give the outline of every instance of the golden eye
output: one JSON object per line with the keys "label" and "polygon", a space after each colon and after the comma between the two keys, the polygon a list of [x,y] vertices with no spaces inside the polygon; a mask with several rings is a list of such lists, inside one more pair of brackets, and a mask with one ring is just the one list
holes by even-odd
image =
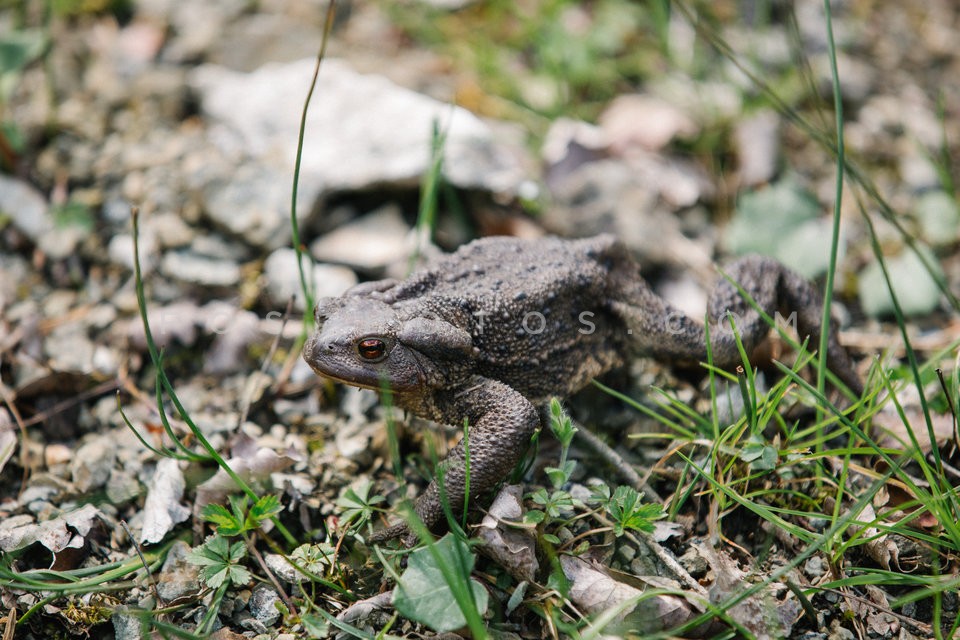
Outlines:
{"label": "golden eye", "polygon": [[386,346],[384,342],[377,338],[364,338],[357,343],[358,354],[365,360],[375,361],[384,358],[386,351]]}

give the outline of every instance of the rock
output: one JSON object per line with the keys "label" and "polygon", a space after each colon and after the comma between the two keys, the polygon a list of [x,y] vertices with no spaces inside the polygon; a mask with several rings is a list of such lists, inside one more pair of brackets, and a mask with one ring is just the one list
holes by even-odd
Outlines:
{"label": "rock", "polygon": [[280,619],[280,613],[276,606],[280,602],[280,598],[276,591],[270,587],[260,584],[254,588],[248,604],[249,609],[254,618],[266,626],[272,626]]}
{"label": "rock", "polygon": [[242,370],[244,358],[250,346],[259,341],[259,319],[254,312],[237,308],[233,305],[220,301],[213,301],[201,308],[198,320],[206,332],[217,334],[205,357],[203,371],[212,374],[227,374]]}
{"label": "rock", "polygon": [[[175,340],[184,346],[191,346],[195,343],[197,336],[197,325],[200,315],[199,309],[193,302],[183,301],[160,307],[153,305],[148,310],[148,318],[153,338],[158,347],[162,348],[170,345]],[[143,325],[139,318],[131,320],[127,328],[126,334],[132,346],[140,351],[146,351],[146,343]]]}
{"label": "rock", "polygon": [[[838,49],[837,60],[838,73],[841,80],[840,85],[840,91],[844,100],[856,105],[861,104],[873,94],[877,76],[877,69],[861,60],[845,54]],[[825,99],[832,100],[833,92],[833,81],[830,61],[828,55],[824,54],[816,56],[811,59],[811,66],[817,76],[818,87],[821,94]]]}
{"label": "rock", "polygon": [[553,206],[543,212],[541,219],[547,229],[560,235],[575,237],[595,235],[602,232],[614,233],[629,247],[654,264],[676,264],[681,256],[684,266],[705,267],[711,263],[710,256],[681,232],[678,218],[658,201],[663,194],[657,191],[658,187],[667,187],[668,180],[653,181],[654,171],[642,172],[635,170],[633,164],[619,159],[608,158],[583,164],[572,171],[566,179],[556,184],[552,194]]}
{"label": "rock", "polygon": [[[822,210],[816,198],[793,176],[787,175],[776,182],[754,190],[745,192],[740,196],[734,216],[726,230],[725,245],[736,254],[758,253],[775,257],[789,267],[810,278],[818,276],[826,270],[829,263],[832,228],[832,218],[821,216]],[[846,246],[841,237],[840,252]],[[774,210],[778,215],[769,215]]]}
{"label": "rock", "polygon": [[59,223],[43,195],[26,182],[0,174],[0,211],[10,217],[14,226],[30,239],[46,256],[55,260],[62,260],[72,255],[81,241],[89,234],[89,230],[85,225],[71,222]]}
{"label": "rock", "polygon": [[391,204],[347,224],[341,226],[313,242],[310,246],[311,253],[318,261],[338,263],[368,271],[382,269],[393,263],[407,259],[413,250],[413,239],[410,233],[411,229],[404,220],[397,205]]}
{"label": "rock", "polygon": [[44,350],[48,358],[47,363],[53,371],[64,371],[88,373],[93,371],[93,364],[96,347],[87,334],[86,326],[78,323],[58,325],[44,341]]}
{"label": "rock", "polygon": [[955,197],[941,190],[925,192],[917,200],[915,206],[915,213],[920,223],[923,237],[933,246],[948,246],[956,243],[960,226],[960,210]]}
{"label": "rock", "polygon": [[51,443],[44,447],[44,463],[47,468],[68,462],[73,458],[73,449],[63,444],[57,443]]}
{"label": "rock", "polygon": [[[290,184],[292,169],[277,170],[255,161],[248,161],[233,169],[227,177],[207,183],[203,188],[206,205],[206,212],[213,222],[253,245],[268,248],[275,248],[289,244],[291,233],[289,224]],[[302,198],[303,208],[309,207],[310,201]]]}
{"label": "rock", "polygon": [[108,480],[105,488],[105,492],[108,500],[115,505],[120,505],[136,499],[142,494],[142,486],[134,475],[125,470],[113,469]]}
{"label": "rock", "polygon": [[199,566],[191,562],[188,558],[191,549],[184,541],[175,541],[170,549],[157,580],[157,590],[160,597],[166,602],[171,602],[183,597],[195,594],[200,591]]}
{"label": "rock", "polygon": [[675,139],[691,139],[700,133],[696,122],[681,109],[662,99],[648,95],[624,95],[615,98],[599,117],[599,124],[613,150],[622,154],[631,147],[638,146],[649,151],[658,151],[666,147]]}
{"label": "rock", "polygon": [[264,559],[267,566],[279,579],[289,584],[299,584],[309,579],[289,563],[284,556],[274,553],[264,554]]}
{"label": "rock", "polygon": [[[300,179],[300,204],[308,209],[320,195],[337,191],[362,189],[386,183],[412,185],[429,169],[432,130],[435,124],[445,132],[445,180],[458,187],[513,194],[526,177],[514,152],[497,144],[489,127],[470,112],[404,89],[379,76],[356,74],[343,60],[325,59],[321,67],[318,84],[323,99],[314,100],[308,113]],[[253,186],[245,191],[258,196],[259,216],[248,228],[240,229],[235,219],[233,228],[252,243],[275,249],[288,241],[289,178],[292,174],[298,136],[300,111],[316,61],[307,59],[290,63],[266,65],[251,73],[240,73],[212,65],[201,66],[191,74],[191,84],[198,94],[203,114],[211,121],[210,137],[228,154],[243,150],[254,162],[242,173],[243,178],[213,188],[207,199],[217,201],[217,189],[242,189],[247,181]],[[248,216],[216,206],[210,215],[221,224],[228,224],[228,215],[241,219]]]}
{"label": "rock", "polygon": [[939,188],[941,180],[936,167],[930,157],[921,152],[903,153],[898,158],[900,176],[907,187],[916,192]]}
{"label": "rock", "polygon": [[547,132],[541,151],[541,155],[546,165],[544,179],[548,187],[552,191],[561,189],[566,179],[583,164],[599,160],[607,155],[607,137],[599,127],[586,122],[565,118],[558,118],[551,125]]}
{"label": "rock", "polygon": [[[304,297],[301,290],[299,270],[295,251],[291,248],[280,248],[270,254],[264,264],[264,275],[266,282],[264,292],[269,302],[279,310],[285,309],[287,302],[292,295],[296,297],[294,307],[300,311],[304,311]],[[309,274],[312,267],[315,298],[338,296],[357,283],[357,276],[353,271],[345,267],[325,264],[315,264],[310,254],[304,254],[304,270]]]}
{"label": "rock", "polygon": [[177,248],[189,245],[196,238],[196,233],[178,214],[167,212],[161,212],[149,217],[144,223],[143,227],[152,231],[155,235],[157,245],[162,248]]}
{"label": "rock", "polygon": [[212,258],[207,256],[199,255],[188,250],[177,250],[167,252],[162,259],[160,267],[163,274],[182,281],[207,287],[235,287],[240,283],[241,277],[240,267],[234,262],[230,260]]}
{"label": "rock", "polygon": [[71,470],[73,482],[79,491],[86,493],[99,488],[106,484],[116,459],[117,447],[113,437],[105,435],[97,437],[83,445],[78,449],[72,461]]}
{"label": "rock", "polygon": [[[924,315],[937,307],[940,297],[940,290],[924,263],[913,250],[905,249],[900,255],[885,259],[892,286],[905,316]],[[894,312],[893,303],[879,264],[874,262],[866,267],[860,275],[858,286],[859,299],[865,313],[873,317],[891,316]],[[933,268],[935,274],[942,278],[942,270],[935,256],[926,248],[918,247],[925,259]]]}
{"label": "rock", "polygon": [[[4,316],[6,308],[19,298],[23,287],[30,287],[32,282],[37,278],[36,271],[32,269],[24,258],[18,255],[5,253],[0,256],[0,317]],[[0,322],[0,327],[4,326]]]}
{"label": "rock", "polygon": [[138,640],[142,638],[143,624],[138,616],[127,613],[126,608],[122,606],[114,610],[110,618],[114,629],[114,636],[115,640]]}
{"label": "rock", "polygon": [[779,136],[780,120],[775,111],[767,109],[753,114],[740,121],[736,126],[734,132],[734,142],[738,160],[740,183],[744,186],[754,186],[771,181],[776,174],[780,153],[780,143]]}
{"label": "rock", "polygon": [[53,224],[46,198],[38,191],[27,183],[0,173],[0,211],[11,218],[13,225],[36,244],[52,229]]}

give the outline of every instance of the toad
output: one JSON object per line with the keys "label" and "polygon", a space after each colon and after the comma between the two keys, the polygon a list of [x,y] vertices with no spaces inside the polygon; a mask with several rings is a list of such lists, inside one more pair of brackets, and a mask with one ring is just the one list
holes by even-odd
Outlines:
{"label": "toad", "polygon": [[[469,449],[469,489],[471,498],[494,489],[518,463],[539,423],[538,407],[554,396],[566,397],[636,355],[650,356],[669,363],[693,365],[707,360],[706,328],[657,296],[641,276],[639,265],[615,237],[603,235],[579,240],[494,237],[477,240],[429,264],[403,281],[385,280],[360,284],[341,296],[319,301],[315,310],[318,331],[304,345],[304,359],[319,375],[362,388],[391,390],[396,405],[419,416],[450,425],[468,425],[467,448],[462,440],[441,463],[445,497],[455,514],[468,503],[466,455]],[[809,282],[773,259],[751,255],[732,264],[726,272],[766,313],[795,317],[798,333],[815,344],[821,332],[822,299]],[[742,362],[728,317],[731,313],[748,353],[769,334],[769,326],[731,283],[722,278],[708,299],[710,347],[714,364],[727,369]],[[863,387],[850,359],[836,339],[836,327],[829,327],[827,365],[850,390],[859,394]],[[415,512],[429,528],[437,528],[442,519],[441,486],[434,480],[415,503]],[[373,542],[411,534],[404,523],[375,533]]]}

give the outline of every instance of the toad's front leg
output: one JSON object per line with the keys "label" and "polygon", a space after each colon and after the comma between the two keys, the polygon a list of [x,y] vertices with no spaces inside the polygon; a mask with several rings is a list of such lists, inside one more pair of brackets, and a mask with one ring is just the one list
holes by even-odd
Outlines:
{"label": "toad's front leg", "polygon": [[[427,398],[413,401],[398,398],[398,405],[441,423],[456,425],[466,420],[469,428],[467,434],[440,464],[437,476],[415,503],[416,514],[428,528],[435,529],[443,519],[443,499],[447,503],[456,517],[468,503],[467,490],[468,476],[470,498],[490,491],[503,481],[521,459],[532,436],[539,425],[538,412],[534,405],[515,390],[501,382],[475,375],[465,384],[449,390],[438,391]],[[378,542],[401,536],[408,545],[416,540],[404,522],[387,528],[372,535],[369,541]]]}

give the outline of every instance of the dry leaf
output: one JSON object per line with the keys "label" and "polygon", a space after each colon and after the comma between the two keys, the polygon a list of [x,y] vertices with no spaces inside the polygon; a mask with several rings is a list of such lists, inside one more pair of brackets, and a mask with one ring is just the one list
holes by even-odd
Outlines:
{"label": "dry leaf", "polygon": [[24,548],[38,542],[51,551],[54,555],[68,548],[82,548],[87,535],[102,513],[94,505],[87,504],[71,512],[62,514],[56,518],[39,523],[24,523],[23,519],[10,518],[0,523],[0,550],[8,552]]}
{"label": "dry leaf", "polygon": [[578,557],[560,556],[560,563],[566,577],[571,583],[568,596],[582,612],[592,614],[599,614],[614,609],[622,609],[613,619],[613,626],[618,632],[629,630],[636,633],[650,633],[676,627],[697,616],[698,612],[683,598],[670,595],[658,595],[640,600],[643,591],[614,579],[599,568]]}
{"label": "dry leaf", "polygon": [[13,454],[16,449],[17,443],[17,437],[13,421],[8,411],[4,408],[0,408],[0,473]]}
{"label": "dry leaf", "polygon": [[147,493],[143,510],[144,518],[139,542],[151,544],[160,542],[173,527],[189,518],[191,512],[189,508],[181,504],[185,486],[185,480],[177,459],[165,458],[158,462]]}
{"label": "dry leaf", "polygon": [[[735,621],[751,632],[757,640],[772,640],[789,637],[793,626],[799,616],[801,608],[795,599],[789,596],[783,599],[777,598],[776,591],[784,589],[783,585],[772,583],[753,595],[741,600],[735,605],[727,609],[727,614]],[[717,580],[710,589],[710,599],[715,604],[721,604],[735,596],[749,586],[746,573],[742,571],[730,557],[705,544],[695,545],[707,561]]]}
{"label": "dry leaf", "polygon": [[[880,534],[879,530],[874,527],[865,527],[850,525],[851,535],[855,535],[863,529],[861,538],[867,540],[863,546],[865,553],[882,567],[888,570],[892,568],[899,570],[898,559],[899,551],[893,541],[885,534]],[[863,522],[872,522],[876,520],[876,514],[872,505],[867,504],[856,520]]]}
{"label": "dry leaf", "polygon": [[521,487],[514,485],[504,487],[499,493],[478,528],[477,533],[480,539],[485,543],[482,548],[483,553],[495,561],[519,581],[534,581],[539,566],[536,556],[535,538],[527,531],[505,523],[508,522],[520,522],[523,512]]}

